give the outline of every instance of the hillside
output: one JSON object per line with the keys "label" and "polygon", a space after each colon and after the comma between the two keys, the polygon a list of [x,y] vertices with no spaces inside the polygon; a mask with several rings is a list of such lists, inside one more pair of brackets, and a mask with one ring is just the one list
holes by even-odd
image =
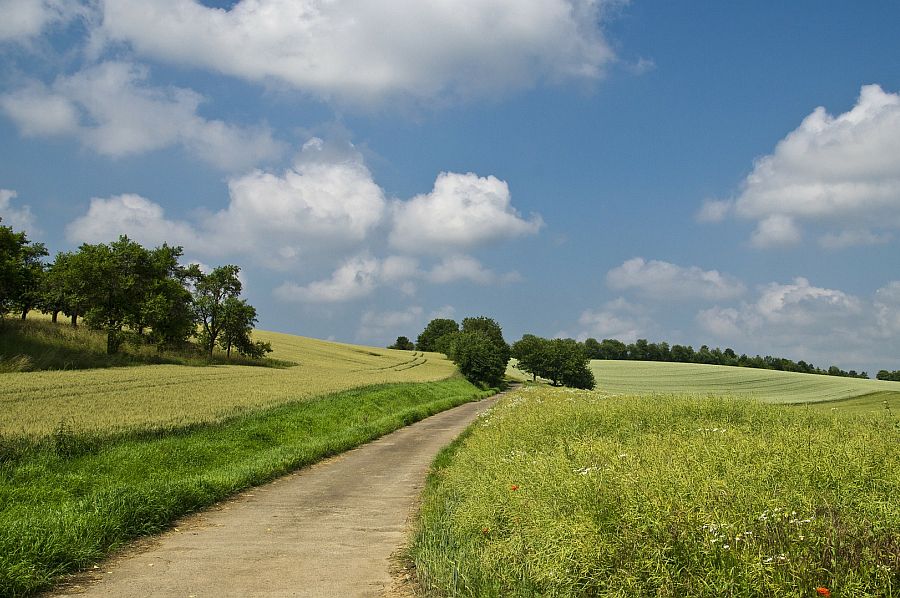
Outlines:
{"label": "hillside", "polygon": [[402,351],[343,344],[266,331],[255,331],[254,338],[272,343],[274,358],[295,362],[297,366],[281,369],[226,365],[207,366],[153,365],[99,369],[9,373],[0,375],[0,408],[4,414],[0,426],[0,435],[45,435],[61,428],[76,431],[118,431],[138,428],[178,426],[219,420],[244,411],[295,401],[367,385],[396,382],[421,382],[445,379],[455,374],[455,366],[439,354]]}
{"label": "hillside", "polygon": [[590,363],[597,382],[597,389],[616,394],[674,393],[746,396],[773,403],[814,403],[852,400],[855,406],[863,406],[875,401],[887,400],[900,406],[900,383],[882,381],[714,365],[676,363],[605,360],[595,360]]}

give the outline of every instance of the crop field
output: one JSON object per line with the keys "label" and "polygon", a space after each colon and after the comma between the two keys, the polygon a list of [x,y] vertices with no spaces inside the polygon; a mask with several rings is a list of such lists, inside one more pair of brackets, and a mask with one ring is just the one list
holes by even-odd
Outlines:
{"label": "crop field", "polygon": [[241,413],[366,385],[400,382],[424,382],[445,379],[454,374],[455,366],[439,354],[391,350],[334,343],[272,332],[256,331],[253,339],[271,342],[274,351],[272,357],[293,362],[298,365],[282,369],[242,366],[205,366],[155,365],[101,369],[8,373],[0,375],[0,436],[44,436],[61,429],[73,432],[112,433],[138,429],[167,428],[220,421]]}
{"label": "crop field", "polygon": [[889,409],[863,414],[775,405],[749,399],[675,395],[624,395],[529,386],[507,396],[439,458],[426,488],[420,525],[411,550],[419,581],[432,594],[450,596],[643,596],[849,597],[900,596],[900,419]]}
{"label": "crop field", "polygon": [[590,363],[597,382],[597,390],[618,394],[645,394],[652,393],[744,396],[775,403],[804,403],[842,401],[849,399],[860,398],[859,404],[867,402],[865,395],[882,392],[877,401],[889,400],[900,408],[900,383],[882,381],[714,365],[654,362],[605,360],[595,360]]}

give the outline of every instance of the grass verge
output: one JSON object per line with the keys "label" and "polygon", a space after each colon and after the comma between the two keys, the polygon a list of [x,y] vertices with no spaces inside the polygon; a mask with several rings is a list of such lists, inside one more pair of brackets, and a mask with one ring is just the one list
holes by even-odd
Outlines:
{"label": "grass verge", "polygon": [[607,396],[597,393],[532,387],[510,394],[474,425],[468,437],[441,455],[425,491],[418,529],[411,548],[419,581],[432,596],[686,596],[809,597],[828,594],[835,597],[900,596],[900,421],[888,411],[862,416],[725,398]]}
{"label": "grass verge", "polygon": [[63,428],[51,437],[29,444],[19,438],[0,455],[0,596],[25,596],[50,586],[55,577],[87,566],[130,539],[165,528],[174,518],[209,505],[237,491],[346,450],[435,413],[489,394],[459,378],[430,383],[392,384],[357,389],[294,404],[288,404],[214,424],[197,425],[168,431],[136,432],[114,438],[69,433]]}

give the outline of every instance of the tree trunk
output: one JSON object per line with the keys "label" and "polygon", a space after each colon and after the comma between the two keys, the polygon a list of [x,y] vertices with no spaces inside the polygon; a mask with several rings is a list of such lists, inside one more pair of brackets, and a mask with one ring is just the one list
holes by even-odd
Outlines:
{"label": "tree trunk", "polygon": [[117,352],[116,338],[116,331],[112,329],[108,329],[107,342],[107,354],[111,355]]}
{"label": "tree trunk", "polygon": [[73,328],[77,328],[78,324],[77,322],[78,318],[78,313],[74,311],[71,315],[71,325]]}
{"label": "tree trunk", "polygon": [[26,320],[26,317],[29,310],[28,308],[24,308],[21,315],[21,320]]}
{"label": "tree trunk", "polygon": [[227,345],[227,357],[231,358],[230,357],[231,351],[232,346],[230,342]]}
{"label": "tree trunk", "polygon": [[58,320],[58,318],[59,310],[54,310],[52,313],[52,323],[56,324]]}

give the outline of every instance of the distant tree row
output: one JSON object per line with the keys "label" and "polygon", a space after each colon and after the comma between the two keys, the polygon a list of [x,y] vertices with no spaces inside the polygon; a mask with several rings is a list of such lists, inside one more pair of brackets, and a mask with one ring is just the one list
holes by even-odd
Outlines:
{"label": "distant tree row", "polygon": [[868,378],[867,372],[845,371],[834,365],[824,370],[802,360],[796,362],[782,357],[737,355],[731,348],[721,349],[717,347],[712,349],[705,345],[696,350],[690,345],[669,344],[665,342],[651,343],[644,339],[639,339],[633,343],[627,344],[615,339],[605,339],[599,342],[593,338],[587,338],[582,345],[589,359],[608,360],[627,360],[656,361],[721,365],[828,375],[845,377]]}
{"label": "distant tree row", "polygon": [[196,264],[185,267],[178,263],[183,254],[182,248],[165,244],[150,250],[124,236],[108,244],[82,244],[76,252],[59,252],[50,264],[42,261],[48,254],[44,244],[30,241],[25,233],[0,225],[0,316],[15,311],[24,321],[29,311],[36,309],[51,315],[55,323],[60,313],[69,317],[74,328],[82,318],[91,328],[106,331],[108,354],[116,353],[129,332],[154,344],[160,349],[182,345],[195,336],[205,352],[211,356],[217,344],[230,355],[232,350],[251,357],[261,357],[272,349],[267,343],[253,342],[249,335],[257,319],[256,309],[239,297],[242,289],[238,266],[225,265],[204,274]]}
{"label": "distant tree row", "polygon": [[885,370],[880,370],[875,377],[879,380],[892,381],[900,381],[900,370],[892,371]]}

